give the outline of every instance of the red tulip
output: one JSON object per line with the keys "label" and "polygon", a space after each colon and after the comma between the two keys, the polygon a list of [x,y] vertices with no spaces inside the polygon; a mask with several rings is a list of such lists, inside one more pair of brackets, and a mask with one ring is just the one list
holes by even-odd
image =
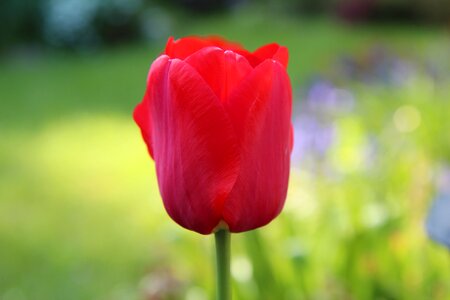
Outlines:
{"label": "red tulip", "polygon": [[134,110],[134,119],[140,128],[150,154],[155,162],[160,192],[167,212],[179,225],[202,234],[209,234],[220,226],[226,225],[231,232],[247,231],[266,225],[280,213],[285,202],[289,175],[292,140],[291,114],[292,100],[290,81],[286,69],[288,57],[287,48],[274,44],[265,45],[252,53],[235,44],[216,37],[205,38],[188,37],[177,40],[169,39],[164,53],[153,62],[147,80],[147,89],[143,100]]}

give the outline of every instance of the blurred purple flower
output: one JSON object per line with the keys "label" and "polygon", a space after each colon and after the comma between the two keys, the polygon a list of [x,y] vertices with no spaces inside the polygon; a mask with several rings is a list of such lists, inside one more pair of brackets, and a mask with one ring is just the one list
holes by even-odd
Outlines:
{"label": "blurred purple flower", "polygon": [[312,84],[307,91],[304,110],[318,114],[334,114],[348,111],[352,109],[354,105],[354,98],[351,92],[347,90],[335,87],[331,82],[324,80],[317,80]]}
{"label": "blurred purple flower", "polygon": [[429,237],[437,242],[442,244],[449,248],[450,248],[450,195],[444,195],[439,195],[435,198],[431,208],[427,220],[426,227]]}
{"label": "blurred purple flower", "polygon": [[450,195],[450,167],[448,166],[441,166],[441,169],[439,170],[436,182],[436,186],[439,193]]}
{"label": "blurred purple flower", "polygon": [[312,160],[323,159],[334,142],[335,138],[335,128],[330,124],[321,124],[316,117],[312,116],[304,115],[297,117],[294,121],[294,133],[295,145],[293,151],[293,158],[294,162],[299,162],[303,160],[314,159]]}
{"label": "blurred purple flower", "polygon": [[306,90],[303,97],[304,101],[301,101],[294,114],[294,137],[295,141],[292,158],[295,165],[300,164],[304,167],[309,163],[316,163],[325,159],[330,149],[336,141],[336,129],[334,123],[334,118],[353,109],[354,105],[354,97],[350,91],[336,87],[329,81],[318,79],[313,82]]}
{"label": "blurred purple flower", "polygon": [[439,173],[437,180],[437,195],[433,202],[426,221],[426,230],[431,239],[446,246],[450,249],[450,170],[448,167],[444,167]]}

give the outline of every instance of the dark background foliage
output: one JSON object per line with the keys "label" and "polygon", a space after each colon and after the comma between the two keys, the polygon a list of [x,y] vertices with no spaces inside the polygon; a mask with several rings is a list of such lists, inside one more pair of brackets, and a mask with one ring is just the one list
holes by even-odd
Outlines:
{"label": "dark background foliage", "polygon": [[[333,16],[346,22],[358,23],[371,22],[383,23],[430,24],[441,24],[448,25],[450,13],[450,6],[446,0],[416,0],[412,1],[402,0],[336,0],[332,1],[320,0],[266,0],[260,1],[252,0],[171,0],[167,1],[159,0],[102,0],[25,0],[21,1],[11,0],[3,0],[0,4],[0,17],[3,23],[0,33],[0,46],[4,49],[23,44],[41,45],[70,49],[90,48],[127,41],[152,38],[147,27],[156,25],[160,17],[158,13],[170,14],[162,9],[175,12],[175,19],[181,14],[199,15],[227,13],[240,7],[257,3],[261,5],[299,17],[305,17],[325,15]],[[154,22],[148,18],[155,18]]]}

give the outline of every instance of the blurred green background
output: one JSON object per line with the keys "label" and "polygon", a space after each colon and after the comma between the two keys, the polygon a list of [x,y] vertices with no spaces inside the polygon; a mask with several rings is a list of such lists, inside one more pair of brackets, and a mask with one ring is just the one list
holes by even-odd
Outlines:
{"label": "blurred green background", "polygon": [[159,195],[153,165],[131,116],[133,108],[142,99],[148,67],[161,51],[168,36],[220,34],[251,49],[275,41],[290,49],[289,71],[295,96],[293,120],[296,132],[288,199],[281,215],[265,228],[232,236],[232,274],[234,299],[450,299],[450,255],[447,249],[429,240],[423,227],[430,202],[443,186],[438,184],[450,171],[450,46],[448,4],[445,0],[425,1],[218,1],[195,0],[161,1],[3,0],[0,5],[2,23],[0,50],[0,300],[103,299],[180,299],[193,300],[214,299],[214,261],[212,236],[201,236],[178,227],[166,214]]}

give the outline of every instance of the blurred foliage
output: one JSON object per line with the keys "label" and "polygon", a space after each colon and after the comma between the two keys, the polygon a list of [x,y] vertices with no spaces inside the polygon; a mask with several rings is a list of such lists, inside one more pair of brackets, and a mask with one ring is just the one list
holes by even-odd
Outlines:
{"label": "blurred foliage", "polygon": [[45,7],[45,19],[43,29],[44,39],[52,45],[56,46],[74,48],[91,47],[95,45],[110,44],[121,42],[134,40],[140,37],[140,25],[138,15],[143,8],[141,0],[126,1],[120,0],[63,0],[47,0]]}
{"label": "blurred foliage", "polygon": [[8,45],[24,42],[24,41],[31,42],[35,42],[40,40],[41,36],[43,14],[42,9],[42,1],[32,0],[15,1],[13,0],[5,0],[0,2],[0,20],[2,20],[2,26],[0,26],[0,49]]}
{"label": "blurred foliage", "polygon": [[280,1],[274,0],[253,0],[254,3],[264,2],[264,3],[282,10],[296,13],[300,15],[325,14],[336,16],[346,21],[373,22],[383,23],[383,22],[416,24],[419,23],[439,23],[448,25],[448,21],[450,16],[450,6],[447,0],[381,0],[284,0]]}
{"label": "blurred foliage", "polygon": [[[297,20],[249,9],[227,15],[190,19],[175,34],[219,34],[241,42],[251,49],[274,40],[290,48],[290,72],[296,97],[294,121],[300,134],[296,139],[289,193],[285,208],[280,217],[263,229],[233,236],[232,273],[235,299],[448,299],[450,295],[450,257],[448,250],[429,241],[422,227],[434,191],[435,170],[450,162],[449,122],[450,96],[448,51],[450,42],[447,33],[438,29],[391,26],[367,26],[349,27],[327,20]],[[0,300],[97,299],[212,299],[214,285],[213,272],[213,239],[180,229],[165,213],[158,191],[153,165],[131,116],[133,108],[141,98],[149,65],[163,46],[135,44],[89,55],[45,54],[40,57],[23,55],[0,61]],[[311,128],[300,122],[307,117],[315,117],[307,124],[320,124]],[[317,143],[329,138],[326,144]],[[325,138],[315,139],[316,134]]]}
{"label": "blurred foliage", "polygon": [[4,47],[24,44],[45,45],[62,48],[75,49],[91,48],[102,45],[115,44],[122,42],[151,37],[145,35],[149,22],[143,18],[148,18],[149,4],[143,0],[27,0],[23,1],[5,0],[0,3],[0,15],[5,22],[0,33],[0,47]]}
{"label": "blurred foliage", "polygon": [[173,8],[179,7],[188,11],[192,13],[202,14],[203,13],[207,13],[222,12],[231,9],[234,5],[239,4],[243,0],[171,0],[167,1],[163,0],[156,0],[162,5],[168,5]]}
{"label": "blurred foliage", "polygon": [[51,47],[80,50],[90,50],[102,46],[138,40],[154,41],[170,33],[174,25],[182,27],[190,17],[218,13],[229,13],[244,8],[251,10],[268,9],[272,11],[281,11],[301,18],[313,15],[331,15],[347,22],[365,22],[369,21],[394,23],[403,22],[408,24],[435,23],[447,25],[450,17],[450,7],[447,0],[335,0],[331,1],[321,0],[170,0],[27,0],[20,1],[11,0],[1,0],[0,5],[0,19],[4,22],[0,29],[0,50],[9,50],[13,52],[17,46]]}

